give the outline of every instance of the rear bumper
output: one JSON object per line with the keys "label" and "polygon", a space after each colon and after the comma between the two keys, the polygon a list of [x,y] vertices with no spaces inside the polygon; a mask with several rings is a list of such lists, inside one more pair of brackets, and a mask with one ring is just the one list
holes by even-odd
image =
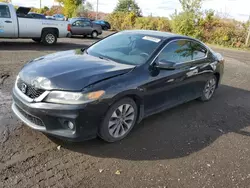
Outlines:
{"label": "rear bumper", "polygon": [[[27,102],[19,96],[17,92],[13,88],[13,100],[12,109],[16,116],[27,125],[31,128],[42,132],[59,138],[64,140],[75,141],[82,141],[94,138],[97,136],[98,127],[101,123],[106,111],[109,107],[105,103],[78,105],[71,105],[53,104],[41,102],[37,103],[33,103]],[[69,128],[67,122],[70,122],[74,124],[73,130]]]}

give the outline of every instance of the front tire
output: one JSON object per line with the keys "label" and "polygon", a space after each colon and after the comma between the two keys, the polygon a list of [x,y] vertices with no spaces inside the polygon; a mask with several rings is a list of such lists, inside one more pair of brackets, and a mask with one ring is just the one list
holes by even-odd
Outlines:
{"label": "front tire", "polygon": [[213,76],[209,78],[204,87],[202,95],[199,99],[200,100],[204,102],[209,101],[213,96],[215,92],[217,84],[217,80],[218,81],[216,76]]}
{"label": "front tire", "polygon": [[57,43],[57,34],[53,31],[44,31],[42,35],[42,41],[44,45],[52,45]]}
{"label": "front tire", "polygon": [[98,133],[101,138],[107,142],[114,142],[119,141],[126,137],[130,132],[136,123],[138,114],[138,109],[136,103],[130,98],[125,98],[113,104],[107,112],[105,117],[100,127]]}

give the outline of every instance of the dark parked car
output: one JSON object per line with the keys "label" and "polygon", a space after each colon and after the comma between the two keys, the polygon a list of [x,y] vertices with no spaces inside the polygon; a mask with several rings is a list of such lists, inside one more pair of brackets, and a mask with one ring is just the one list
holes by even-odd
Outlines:
{"label": "dark parked car", "polygon": [[26,64],[19,73],[13,91],[13,103],[12,108],[15,114],[25,123],[32,128],[57,137],[73,141],[79,141],[94,138],[98,136],[108,142],[114,142],[122,139],[130,132],[132,128],[144,118],[183,103],[196,99],[207,101],[211,99],[223,76],[224,62],[222,56],[216,53],[199,41],[189,37],[154,31],[124,31],[105,38],[86,49],[71,50],[41,57]]}
{"label": "dark parked car", "polygon": [[107,30],[111,29],[111,25],[106,21],[102,20],[95,20],[97,21],[92,21],[96,24],[101,25],[101,26],[103,30]]}
{"label": "dark parked car", "polygon": [[81,35],[85,36],[89,35],[93,38],[96,38],[97,36],[102,34],[102,30],[101,26],[98,25],[91,22],[91,21],[83,19],[71,19],[70,22],[70,27],[71,35]]}
{"label": "dark parked car", "polygon": [[46,16],[45,15],[31,12],[29,13],[28,13],[26,17],[30,18],[41,19],[46,19]]}
{"label": "dark parked car", "polygon": [[71,22],[73,21],[80,20],[91,21],[91,19],[84,17],[74,17],[68,20]]}

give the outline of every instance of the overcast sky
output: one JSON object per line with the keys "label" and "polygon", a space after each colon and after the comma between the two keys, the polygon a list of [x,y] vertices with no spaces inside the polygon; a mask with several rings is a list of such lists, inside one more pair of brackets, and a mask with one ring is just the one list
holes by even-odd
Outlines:
{"label": "overcast sky", "polygon": [[[232,18],[239,20],[244,21],[248,20],[250,13],[250,0],[204,0],[203,9],[213,9],[219,12],[224,15],[228,15]],[[143,15],[147,16],[151,14],[154,16],[168,16],[173,13],[176,9],[180,11],[181,7],[178,0],[136,0],[136,1],[142,9]],[[108,13],[112,12],[118,0],[99,0],[99,10]],[[39,7],[40,0],[12,0],[13,4],[18,5]],[[52,0],[42,0],[42,6],[52,6],[54,1]],[[96,7],[97,0],[87,0],[90,2]]]}

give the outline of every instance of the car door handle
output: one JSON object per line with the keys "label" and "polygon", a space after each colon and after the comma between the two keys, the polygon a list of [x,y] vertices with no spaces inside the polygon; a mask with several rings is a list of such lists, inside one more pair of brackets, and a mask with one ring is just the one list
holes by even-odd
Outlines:
{"label": "car door handle", "polygon": [[192,67],[188,70],[193,70],[197,69],[197,66],[193,67]]}
{"label": "car door handle", "polygon": [[5,23],[12,23],[12,21],[10,21],[6,20]]}

